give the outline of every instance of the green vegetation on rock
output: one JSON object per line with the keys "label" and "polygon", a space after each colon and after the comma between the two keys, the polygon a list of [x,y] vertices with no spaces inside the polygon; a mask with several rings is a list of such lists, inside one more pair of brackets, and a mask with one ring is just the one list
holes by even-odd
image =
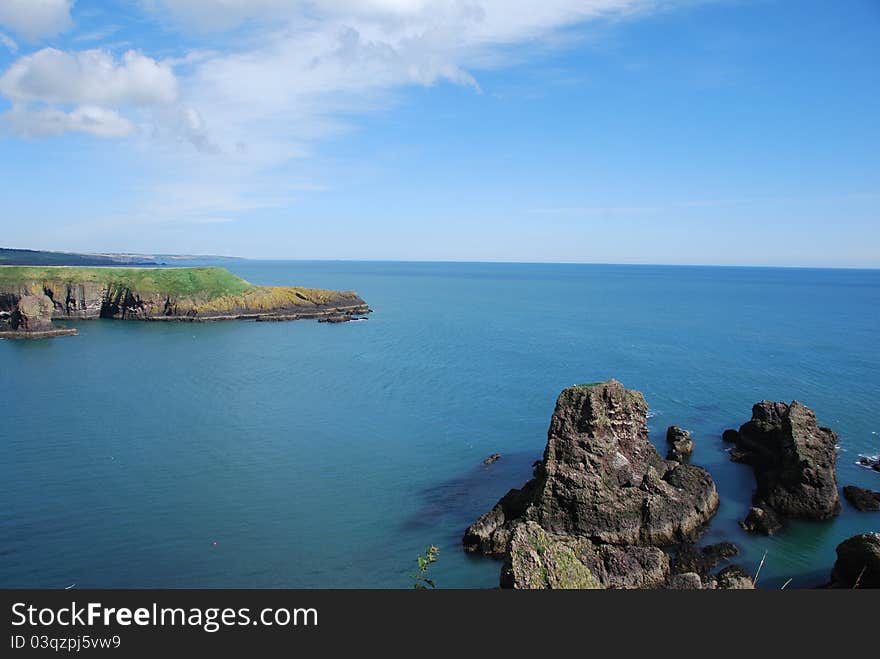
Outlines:
{"label": "green vegetation on rock", "polygon": [[592,572],[578,557],[576,544],[549,536],[538,524],[530,521],[518,526],[514,532],[510,546],[510,555],[502,576],[503,585],[520,589],[603,589],[602,585]]}
{"label": "green vegetation on rock", "polygon": [[155,268],[129,268],[73,266],[0,266],[0,288],[27,282],[78,284],[97,284],[103,287],[126,288],[137,291],[142,295],[196,296],[203,299],[212,299],[227,295],[240,295],[258,288],[221,267]]}

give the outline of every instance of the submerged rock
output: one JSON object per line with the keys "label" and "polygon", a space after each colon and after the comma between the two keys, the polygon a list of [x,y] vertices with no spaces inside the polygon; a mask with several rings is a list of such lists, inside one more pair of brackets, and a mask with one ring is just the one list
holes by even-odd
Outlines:
{"label": "submerged rock", "polygon": [[711,589],[754,589],[755,585],[752,576],[747,573],[744,569],[738,566],[730,566],[720,571],[716,576],[709,579],[707,587]]}
{"label": "submerged rock", "polygon": [[758,507],[751,507],[746,518],[740,522],[740,526],[748,532],[766,535],[772,535],[781,529],[783,525],[781,520],[772,509],[766,509]]}
{"label": "submerged rock", "polygon": [[[651,548],[694,540],[718,507],[718,497],[712,477],[700,467],[663,460],[649,441],[646,424],[647,406],[641,392],[626,389],[621,383],[613,380],[602,383],[569,387],[560,394],[551,421],[543,459],[535,466],[535,477],[519,490],[512,490],[465,532],[463,542],[467,550],[509,557],[512,539],[520,525],[538,525],[549,537],[583,541],[577,547],[584,563],[593,566],[605,586],[634,587],[666,580],[669,560],[661,550],[636,551],[636,547]],[[620,580],[615,565],[628,565],[637,572],[625,585]],[[516,583],[534,581],[522,577]]]}
{"label": "submerged rock", "polygon": [[736,545],[730,542],[722,542],[699,548],[692,544],[681,545],[677,550],[673,568],[674,573],[682,574],[693,572],[705,577],[721,562],[738,554],[739,550]]}
{"label": "submerged rock", "polygon": [[500,453],[493,453],[483,460],[483,464],[488,466],[492,464],[498,460],[502,457]]}
{"label": "submerged rock", "polygon": [[843,492],[846,499],[859,511],[880,511],[880,492],[855,486],[850,485],[843,488]]}
{"label": "submerged rock", "polygon": [[670,426],[667,430],[666,441],[669,447],[667,455],[667,459],[679,462],[684,462],[688,461],[694,450],[694,443],[688,431],[682,429],[677,426]]}
{"label": "submerged rock", "polygon": [[832,571],[832,586],[840,588],[880,588],[880,533],[864,533],[850,538],[839,544],[836,550],[837,554],[837,559]]}
{"label": "submerged rock", "polygon": [[752,419],[741,427],[735,440],[738,451],[731,458],[753,466],[758,485],[753,496],[753,504],[767,513],[772,509],[778,516],[822,520],[838,515],[840,507],[835,470],[837,458],[835,448],[838,436],[830,429],[818,426],[814,412],[796,400],[791,403],[763,401],[753,405]]}
{"label": "submerged rock", "polygon": [[856,463],[862,466],[880,472],[880,456],[867,456],[861,455]]}

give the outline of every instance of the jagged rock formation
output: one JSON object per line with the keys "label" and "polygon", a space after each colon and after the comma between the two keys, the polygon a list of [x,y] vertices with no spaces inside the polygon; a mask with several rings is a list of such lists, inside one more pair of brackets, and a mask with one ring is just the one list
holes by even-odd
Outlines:
{"label": "jagged rock formation", "polygon": [[836,550],[837,558],[831,574],[832,587],[843,588],[880,588],[880,533],[866,533],[851,537],[839,544]]}
{"label": "jagged rock formation", "polygon": [[676,426],[670,426],[667,430],[666,440],[669,447],[667,455],[667,459],[679,462],[685,462],[689,460],[694,450],[694,443],[689,432]]}
{"label": "jagged rock formation", "polygon": [[763,401],[753,406],[752,419],[741,427],[736,435],[724,433],[736,444],[736,451],[732,451],[731,459],[751,465],[755,472],[757,486],[753,496],[754,507],[743,524],[744,528],[759,530],[775,526],[773,516],[823,520],[839,514],[840,508],[836,477],[836,435],[831,429],[818,426],[814,412],[797,401],[791,403]]}
{"label": "jagged rock formation", "polygon": [[527,524],[532,538],[536,525],[553,541],[571,550],[603,585],[611,587],[649,587],[663,584],[669,574],[669,558],[657,547],[693,541],[718,507],[718,497],[712,477],[700,467],[663,460],[648,439],[646,423],[647,406],[641,393],[627,389],[615,380],[602,383],[570,387],[561,392],[552,418],[543,460],[536,464],[534,478],[519,490],[512,490],[466,531],[463,540],[466,550],[507,557],[505,584],[530,584],[536,580],[526,573],[536,562],[511,560],[512,539],[522,537],[521,527]]}
{"label": "jagged rock formation", "polygon": [[857,510],[865,512],[880,511],[880,492],[854,486],[850,485],[843,488],[843,492],[845,497]]}

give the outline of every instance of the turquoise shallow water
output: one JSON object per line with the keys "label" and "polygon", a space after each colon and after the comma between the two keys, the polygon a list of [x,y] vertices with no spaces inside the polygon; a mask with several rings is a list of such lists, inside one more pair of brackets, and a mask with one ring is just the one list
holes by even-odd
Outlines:
{"label": "turquoise shallow water", "polygon": [[[750,469],[729,462],[719,433],[748,419],[753,401],[800,399],[840,434],[839,481],[880,489],[880,475],[853,465],[858,453],[880,453],[877,395],[880,390],[880,271],[507,264],[428,264],[329,262],[241,262],[230,268],[253,282],[357,289],[376,311],[369,321],[335,326],[312,322],[183,324],[95,321],[78,323],[79,336],[39,342],[0,341],[0,383],[4,418],[0,460],[0,587],[408,587],[416,555],[432,542],[442,549],[434,574],[440,587],[497,586],[499,563],[465,555],[458,544],[463,529],[508,490],[528,480],[531,462],[541,455],[556,395],[569,384],[613,377],[644,392],[652,410],[651,437],[664,453],[663,432],[673,422],[694,431],[696,463],[707,467],[716,479],[723,503],[706,539],[731,539],[744,549],[738,561],[753,570],[766,550],[762,585],[811,585],[827,577],[837,542],[857,532],[880,529],[880,514],[858,513],[844,501],[842,516],[830,523],[796,524],[774,539],[748,537],[735,523],[746,511],[753,483]],[[487,469],[480,461],[494,451],[505,457]]]}

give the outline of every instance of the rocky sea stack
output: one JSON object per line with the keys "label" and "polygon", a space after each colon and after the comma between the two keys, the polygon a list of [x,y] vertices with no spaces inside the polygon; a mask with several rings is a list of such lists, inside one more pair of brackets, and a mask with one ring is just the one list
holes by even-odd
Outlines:
{"label": "rocky sea stack", "polygon": [[501,585],[516,587],[581,587],[594,581],[584,575],[583,568],[603,587],[657,587],[665,585],[671,574],[670,558],[660,547],[694,541],[720,504],[712,477],[700,467],[662,458],[648,439],[646,420],[648,406],[640,392],[626,389],[620,382],[614,381],[569,387],[560,394],[552,417],[543,458],[535,467],[534,478],[519,490],[512,490],[467,530],[462,541],[468,550],[506,558]]}
{"label": "rocky sea stack", "polygon": [[52,301],[49,297],[43,294],[36,295],[23,295],[16,298],[7,300],[5,304],[0,299],[0,338],[47,338],[51,337],[76,334],[76,329],[57,327],[52,323],[52,316],[54,308]]}
{"label": "rocky sea stack", "polygon": [[730,454],[733,460],[751,465],[756,475],[757,486],[753,495],[753,507],[743,525],[746,530],[771,533],[780,527],[779,518],[793,518],[823,520],[836,516],[841,510],[836,477],[836,434],[829,428],[818,426],[814,411],[797,401],[791,403],[763,401],[753,406],[751,419],[735,433],[725,433],[725,437],[735,443],[736,447]]}

